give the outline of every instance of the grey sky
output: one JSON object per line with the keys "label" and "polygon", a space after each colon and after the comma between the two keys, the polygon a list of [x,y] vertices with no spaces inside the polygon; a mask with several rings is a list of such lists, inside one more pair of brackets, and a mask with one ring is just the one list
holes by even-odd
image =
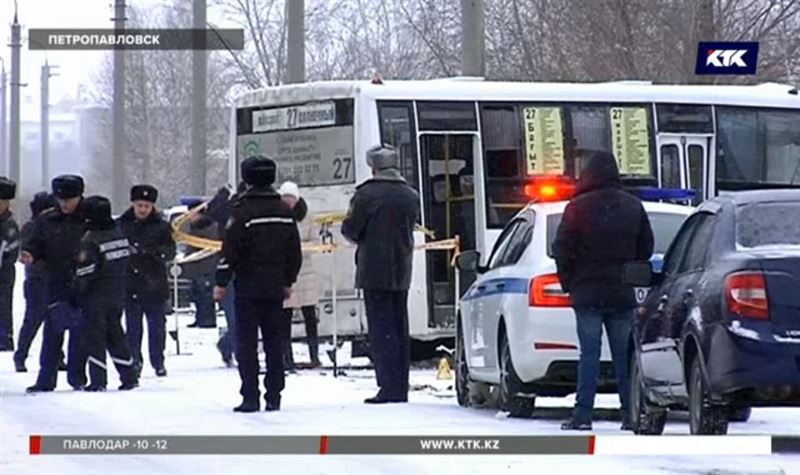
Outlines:
{"label": "grey sky", "polygon": [[[22,26],[23,45],[22,54],[22,82],[28,84],[22,91],[22,103],[26,105],[26,97],[31,96],[31,103],[38,103],[40,75],[41,67],[47,58],[50,64],[59,66],[56,72],[60,75],[51,79],[51,103],[57,102],[61,97],[68,96],[75,97],[81,84],[90,85],[93,72],[100,63],[104,55],[112,54],[107,51],[28,51],[27,30],[31,28],[109,28],[113,26],[111,21],[113,0],[18,0],[18,9],[19,21]],[[0,0],[0,57],[5,63],[7,72],[10,68],[10,28],[14,13],[14,0]],[[146,8],[157,8],[168,2],[153,0],[128,0],[127,3]],[[212,12],[209,12],[209,20],[213,18]]]}

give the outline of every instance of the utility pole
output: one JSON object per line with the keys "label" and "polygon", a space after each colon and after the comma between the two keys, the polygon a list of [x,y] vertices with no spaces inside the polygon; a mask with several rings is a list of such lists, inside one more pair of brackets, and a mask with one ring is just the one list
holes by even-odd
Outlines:
{"label": "utility pole", "polygon": [[286,83],[301,83],[305,81],[305,23],[304,0],[285,0],[286,4],[288,29],[287,37],[287,65],[288,73]]}
{"label": "utility pole", "polygon": [[9,170],[9,177],[17,183],[20,189],[20,129],[21,125],[20,120],[20,89],[22,86],[20,79],[20,55],[21,41],[20,28],[16,11],[11,28],[11,42],[10,46],[11,50],[10,115],[10,126],[8,166]]}
{"label": "utility pole", "polygon": [[[125,59],[124,50],[117,48],[113,52],[113,95],[112,128],[112,204],[115,209],[121,209],[125,202],[126,188],[126,173],[125,168],[126,142],[124,108],[125,96]],[[126,7],[125,0],[115,0],[115,7],[113,19],[115,32],[120,33],[124,30],[126,18]]]}
{"label": "utility pole", "polygon": [[41,134],[41,186],[45,189],[49,188],[50,178],[49,141],[49,78],[57,75],[50,72],[52,68],[57,68],[57,66],[52,66],[46,61],[41,70],[41,83],[40,87],[41,97],[41,117],[40,122]]}
{"label": "utility pole", "polygon": [[[207,150],[206,128],[207,104],[207,51],[204,47],[206,39],[202,34],[202,44],[195,44],[192,62],[192,83],[191,134],[191,187],[194,194],[205,195],[206,185]],[[206,15],[207,9],[206,0],[193,0],[193,26],[194,30],[206,29],[207,22]],[[195,42],[200,35],[194,34]]]}
{"label": "utility pole", "polygon": [[6,116],[6,105],[7,81],[5,67],[5,63],[0,57],[0,63],[2,64],[2,68],[0,68],[0,175],[5,176],[8,172],[8,142]]}
{"label": "utility pole", "polygon": [[485,7],[484,0],[461,0],[462,12],[462,76],[469,76],[484,77],[486,72],[484,55],[485,45]]}

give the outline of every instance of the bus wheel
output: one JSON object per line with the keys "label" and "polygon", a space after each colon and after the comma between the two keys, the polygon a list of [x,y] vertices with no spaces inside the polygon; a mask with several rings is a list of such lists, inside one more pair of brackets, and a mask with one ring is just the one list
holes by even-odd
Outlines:
{"label": "bus wheel", "polygon": [[509,413],[509,416],[513,418],[531,418],[535,407],[535,395],[521,394],[522,382],[514,369],[507,336],[502,340],[500,370],[501,370],[500,385],[500,403],[501,409]]}
{"label": "bus wheel", "polygon": [[457,327],[456,338],[456,364],[455,385],[458,404],[463,407],[469,407],[471,404],[469,374],[469,368],[467,363],[462,330],[460,323]]}

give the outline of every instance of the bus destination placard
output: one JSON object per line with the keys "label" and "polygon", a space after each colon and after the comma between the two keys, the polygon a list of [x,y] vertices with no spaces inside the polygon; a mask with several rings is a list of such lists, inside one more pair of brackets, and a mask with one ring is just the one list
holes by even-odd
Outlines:
{"label": "bus destination placard", "polygon": [[626,175],[651,175],[647,108],[641,107],[611,107],[610,116],[613,152],[619,164],[620,173]]}
{"label": "bus destination placard", "polygon": [[562,174],[564,170],[564,156],[561,111],[559,107],[525,107],[523,111],[523,117],[525,134],[527,175],[542,174]]}
{"label": "bus destination placard", "polygon": [[316,103],[272,109],[258,110],[252,112],[252,129],[253,133],[327,126],[336,125],[336,107],[333,101]]}

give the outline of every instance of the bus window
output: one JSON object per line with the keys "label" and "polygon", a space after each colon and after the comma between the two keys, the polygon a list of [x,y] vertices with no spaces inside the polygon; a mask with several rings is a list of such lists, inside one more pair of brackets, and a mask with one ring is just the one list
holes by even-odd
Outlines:
{"label": "bus window", "polygon": [[591,154],[585,151],[606,151],[611,152],[611,133],[609,125],[608,107],[604,106],[574,106],[570,108],[571,130],[572,145],[575,150],[582,151],[580,154],[582,158]]}
{"label": "bus window", "polygon": [[475,114],[475,102],[437,102],[417,101],[417,108],[420,130],[443,131],[454,131],[458,130],[477,131],[477,122]]}
{"label": "bus window", "polygon": [[661,161],[660,165],[661,175],[661,187],[668,188],[682,188],[680,170],[680,154],[678,146],[674,144],[661,145]]}
{"label": "bus window", "polygon": [[502,228],[508,220],[516,214],[527,201],[523,191],[524,170],[520,114],[518,108],[513,105],[482,105],[481,110],[481,127],[483,140],[484,156],[485,183],[487,195],[487,223],[489,228]]}
{"label": "bus window", "polygon": [[725,185],[766,183],[782,185],[800,185],[800,112],[771,109],[755,109],[717,106],[717,179],[721,188],[725,190]]}
{"label": "bus window", "polygon": [[712,108],[708,105],[659,104],[657,105],[658,133],[670,132],[677,133],[698,133],[713,134]]}
{"label": "bus window", "polygon": [[410,102],[378,102],[381,140],[385,144],[390,144],[399,150],[401,162],[401,173],[410,185],[419,190],[416,154],[416,132],[413,120],[413,110]]}

